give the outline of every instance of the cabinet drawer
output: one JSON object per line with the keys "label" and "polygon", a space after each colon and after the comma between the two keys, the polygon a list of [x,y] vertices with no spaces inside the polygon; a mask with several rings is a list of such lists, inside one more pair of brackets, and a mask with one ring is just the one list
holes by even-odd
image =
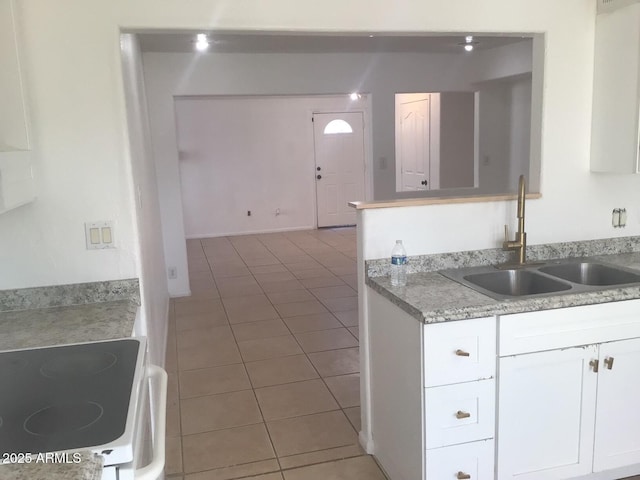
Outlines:
{"label": "cabinet drawer", "polygon": [[499,356],[505,356],[599,343],[624,339],[640,337],[640,300],[626,301],[532,312],[500,316],[500,337]]}
{"label": "cabinet drawer", "polygon": [[425,422],[426,448],[430,449],[494,437],[495,425],[495,380],[484,380],[453,385],[429,388],[425,390]]}
{"label": "cabinet drawer", "polygon": [[490,378],[495,377],[496,353],[496,322],[495,317],[484,318],[426,325],[424,329],[425,366],[425,386],[429,387]]}
{"label": "cabinet drawer", "polygon": [[425,480],[456,480],[460,479],[479,480],[494,480],[494,443],[491,439],[481,441],[429,450],[426,454]]}

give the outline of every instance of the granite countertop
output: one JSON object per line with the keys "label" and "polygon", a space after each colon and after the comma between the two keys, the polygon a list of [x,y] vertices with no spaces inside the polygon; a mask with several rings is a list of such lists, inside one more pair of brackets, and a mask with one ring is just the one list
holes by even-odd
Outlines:
{"label": "granite countertop", "polygon": [[[617,288],[610,288],[580,293],[558,294],[532,298],[496,300],[447,278],[436,271],[408,273],[407,285],[403,287],[392,287],[389,276],[367,276],[366,284],[415,318],[425,323],[434,323],[474,318],[593,304],[635,299],[640,299],[640,286],[629,286]],[[640,252],[590,256],[590,260],[600,261],[629,268],[640,270]]]}
{"label": "granite countertop", "polygon": [[[130,337],[132,334],[138,306],[137,302],[130,300],[118,300],[61,307],[54,307],[4,312],[0,312],[0,351],[106,340]],[[102,457],[89,451],[84,451],[77,462],[54,463],[50,461],[34,461],[28,464],[0,464],[0,478],[8,480],[99,480],[102,475]]]}
{"label": "granite countertop", "polygon": [[41,479],[52,480],[100,480],[102,476],[102,457],[91,452],[79,452],[78,457],[71,457],[68,463],[55,463],[51,460],[33,458],[31,463],[0,465],[1,478],[4,480],[37,480]]}
{"label": "granite countertop", "polygon": [[131,337],[138,306],[135,302],[128,300],[115,301],[67,306],[5,312],[0,312],[0,351],[65,344],[97,341]]}

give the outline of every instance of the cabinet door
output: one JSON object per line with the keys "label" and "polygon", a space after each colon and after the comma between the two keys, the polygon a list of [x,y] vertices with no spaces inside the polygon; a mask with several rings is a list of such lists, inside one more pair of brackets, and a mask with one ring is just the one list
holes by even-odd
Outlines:
{"label": "cabinet door", "polygon": [[543,480],[567,479],[592,472],[594,424],[596,399],[597,376],[589,362],[597,359],[597,346],[588,346],[513,356],[499,359],[498,479]]}
{"label": "cabinet door", "polygon": [[593,468],[595,472],[640,463],[640,339],[608,343],[600,345],[600,372],[598,376],[597,410],[596,417],[594,459]]}
{"label": "cabinet door", "polygon": [[606,14],[598,15],[596,19],[596,36],[594,58],[594,69],[591,146],[591,170],[596,172],[639,173],[638,154],[638,123],[640,55],[640,6],[636,3]]}

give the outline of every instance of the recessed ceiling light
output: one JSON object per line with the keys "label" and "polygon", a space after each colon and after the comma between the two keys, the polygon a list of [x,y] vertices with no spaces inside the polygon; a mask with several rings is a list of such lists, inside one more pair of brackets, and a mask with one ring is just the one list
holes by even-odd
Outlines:
{"label": "recessed ceiling light", "polygon": [[195,46],[198,51],[206,51],[208,48],[210,44],[206,34],[200,33],[202,34],[198,34],[197,33]]}

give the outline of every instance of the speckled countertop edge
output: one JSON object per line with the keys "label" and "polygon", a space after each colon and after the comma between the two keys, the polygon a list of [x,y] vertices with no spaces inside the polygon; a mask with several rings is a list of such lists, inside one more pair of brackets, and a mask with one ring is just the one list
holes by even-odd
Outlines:
{"label": "speckled countertop edge", "polygon": [[7,312],[0,312],[0,351],[25,348],[32,348],[55,345],[96,341],[130,337],[133,331],[138,305],[132,301],[122,300],[118,301],[69,306]]}
{"label": "speckled countertop edge", "polygon": [[55,307],[125,300],[130,300],[140,303],[139,282],[137,278],[129,279],[49,286],[7,290],[0,290],[0,312],[37,309]]}
{"label": "speckled countertop edge", "polygon": [[38,462],[38,457],[30,463],[14,464],[0,464],[0,477],[4,480],[34,480],[38,479],[55,480],[100,480],[102,476],[102,466],[103,462],[102,457],[93,453],[88,451],[77,452],[77,458],[73,453],[69,454],[68,461],[58,463],[54,463],[52,460],[46,461],[46,458]]}
{"label": "speckled countertop edge", "polygon": [[[437,272],[415,272],[409,275],[406,287],[392,287],[388,276],[366,277],[366,284],[416,319],[425,323],[436,323],[482,317],[560,308],[636,299],[640,299],[640,286],[617,287],[578,293],[559,294],[522,299],[496,300],[447,278]],[[588,258],[640,271],[640,252],[626,252],[617,254],[597,255]]]}

